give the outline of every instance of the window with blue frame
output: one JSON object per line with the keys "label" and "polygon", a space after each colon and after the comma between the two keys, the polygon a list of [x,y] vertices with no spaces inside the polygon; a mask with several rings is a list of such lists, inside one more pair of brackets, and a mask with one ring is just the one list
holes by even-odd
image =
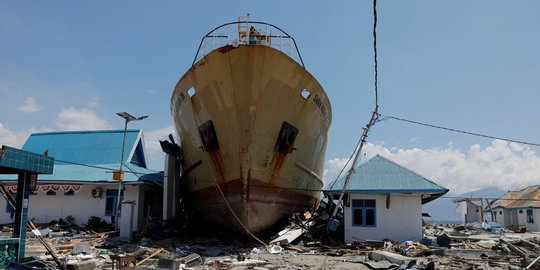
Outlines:
{"label": "window with blue frame", "polygon": [[[8,200],[5,200],[6,204],[6,213],[10,213],[10,218],[14,218],[13,217],[15,213],[15,209],[11,206],[11,204],[6,201]],[[17,194],[18,193],[10,192],[14,200],[16,201]]]}
{"label": "window with blue frame", "polygon": [[376,227],[376,200],[372,199],[352,199],[352,226],[369,227]]}
{"label": "window with blue frame", "polygon": [[527,218],[527,223],[534,223],[533,210],[534,209],[528,209],[526,210]]}
{"label": "window with blue frame", "polygon": [[[118,189],[107,189],[106,192],[105,216],[116,216],[117,199],[118,195]],[[121,194],[120,201],[123,201],[124,192],[122,189]],[[121,213],[122,212],[119,212],[119,217]]]}

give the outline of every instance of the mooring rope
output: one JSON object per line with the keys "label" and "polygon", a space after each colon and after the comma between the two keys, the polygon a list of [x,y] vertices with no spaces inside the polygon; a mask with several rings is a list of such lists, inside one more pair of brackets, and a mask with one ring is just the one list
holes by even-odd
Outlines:
{"label": "mooring rope", "polygon": [[214,180],[218,189],[219,192],[222,197],[222,198],[230,211],[239,224],[240,224],[245,231],[257,241],[266,247],[268,247],[268,245],[262,241],[252,233],[250,231],[243,223],[236,214],[230,205],[225,196],[216,178],[214,176]]}

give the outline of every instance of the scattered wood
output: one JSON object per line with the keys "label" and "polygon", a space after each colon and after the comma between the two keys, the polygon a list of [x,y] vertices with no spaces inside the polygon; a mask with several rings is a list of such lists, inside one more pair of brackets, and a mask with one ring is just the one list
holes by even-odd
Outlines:
{"label": "scattered wood", "polygon": [[536,250],[540,250],[540,245],[534,243],[530,241],[523,239],[522,238],[521,243],[522,243],[527,245],[531,247]]}
{"label": "scattered wood", "polygon": [[287,245],[283,246],[286,248],[284,249],[292,250],[304,253],[304,252],[308,252],[311,250],[308,248],[306,248],[302,246],[298,245],[285,244]]}
{"label": "scattered wood", "polygon": [[136,266],[139,266],[140,265],[151,258],[157,255],[163,251],[164,251],[164,248],[160,248],[160,249],[150,255],[144,259],[139,262],[137,262]]}
{"label": "scattered wood", "polygon": [[517,253],[522,257],[527,260],[528,256],[528,254],[526,252],[519,248],[514,245],[507,240],[503,238],[500,238],[500,241],[505,244],[506,244],[509,249]]}

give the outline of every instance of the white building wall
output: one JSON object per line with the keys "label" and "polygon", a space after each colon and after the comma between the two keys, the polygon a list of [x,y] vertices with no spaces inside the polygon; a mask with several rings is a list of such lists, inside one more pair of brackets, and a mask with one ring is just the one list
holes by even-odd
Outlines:
{"label": "white building wall", "polygon": [[540,232],[540,209],[533,209],[533,213],[534,225],[531,225],[531,231],[536,232]]}
{"label": "white building wall", "polygon": [[506,227],[511,226],[511,222],[510,211],[507,209],[500,208],[496,208],[492,211],[497,214],[495,214],[496,218],[496,222],[504,227]]}
{"label": "white building wall", "polygon": [[482,220],[482,207],[474,203],[467,201],[461,201],[463,202],[459,202],[455,212],[457,212],[461,214],[461,220],[462,224],[464,224],[476,222],[481,222]]}
{"label": "white building wall", "polygon": [[479,206],[471,202],[466,202],[466,216],[465,223],[482,222],[482,210],[481,206]]}
{"label": "white building wall", "polygon": [[[70,215],[75,218],[75,222],[79,225],[86,224],[90,216],[97,216],[109,223],[112,221],[111,217],[105,216],[106,194],[106,189],[113,189],[118,190],[118,184],[97,185],[94,184],[90,185],[82,185],[79,191],[75,192],[74,196],[65,196],[62,189],[57,190],[55,196],[47,196],[44,191],[38,190],[36,195],[29,195],[29,202],[28,219],[34,219],[34,223],[46,223],[52,220],[64,219]],[[125,185],[124,200],[138,200],[139,185]],[[10,217],[10,213],[6,211],[6,200],[0,199],[0,223],[4,224],[14,222]],[[102,187],[103,193],[101,197],[92,197],[92,190],[96,187]],[[138,208],[134,209],[135,224],[138,224]]]}
{"label": "white building wall", "polygon": [[527,223],[527,209],[521,209],[523,213],[519,213],[519,209],[504,209],[498,208],[493,211],[497,213],[497,223],[501,224],[504,227],[510,229],[517,229],[521,227],[525,227],[526,231],[535,232],[540,232],[540,209],[533,209],[533,215],[534,223]]}
{"label": "white building wall", "polygon": [[422,238],[421,199],[418,195],[414,195],[394,194],[390,195],[390,204],[388,210],[386,207],[386,195],[358,194],[350,194],[350,200],[355,199],[376,199],[376,227],[360,227],[352,226],[352,207],[345,207],[344,212],[344,239],[347,244],[359,240],[377,240],[390,239],[395,241],[410,240],[420,241]]}
{"label": "white building wall", "polygon": [[514,225],[518,225],[518,228],[526,227],[526,209],[519,209],[514,211],[517,211],[518,223]]}
{"label": "white building wall", "polygon": [[540,232],[540,209],[532,209],[533,211],[533,223],[527,223],[526,217],[526,209],[523,210],[523,211],[525,215],[525,221],[526,231],[529,232]]}

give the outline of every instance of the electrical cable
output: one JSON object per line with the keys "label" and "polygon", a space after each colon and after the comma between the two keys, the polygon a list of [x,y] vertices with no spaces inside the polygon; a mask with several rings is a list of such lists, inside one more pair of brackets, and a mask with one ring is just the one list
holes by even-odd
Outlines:
{"label": "electrical cable", "polygon": [[[55,161],[68,164],[81,166],[86,167],[94,168],[98,169],[109,170],[116,170],[116,168],[105,167],[101,166],[86,164],[74,162],[55,159]],[[134,174],[140,181],[141,176],[145,174],[143,173],[136,172],[126,164],[124,162],[124,166],[130,171],[123,171],[126,173],[130,173]]]}
{"label": "electrical cable", "polygon": [[483,134],[467,131],[451,128],[436,125],[424,123],[416,121],[406,119],[393,116],[383,115],[379,115],[383,117],[384,118],[380,120],[392,119],[404,122],[420,125],[449,131],[465,134],[480,137],[505,141],[510,142],[533,146],[540,146],[540,144],[538,143],[526,142],[524,141],[505,138]]}
{"label": "electrical cable", "polygon": [[[334,180],[332,182],[330,186],[329,185],[329,189],[332,189],[333,187],[339,179],[344,170],[347,166],[354,156],[355,152],[353,151],[350,156],[346,163],[341,170]],[[354,149],[357,149],[359,144],[360,144],[360,139],[357,144]]]}
{"label": "electrical cable", "polygon": [[[338,204],[341,203],[349,183],[350,179],[355,172],[355,168],[359,160],[362,150],[364,144],[373,125],[379,121],[378,104],[378,73],[377,56],[376,33],[377,19],[376,4],[376,0],[373,0],[373,14],[374,18],[373,29],[373,34],[374,42],[373,40],[374,54],[374,65],[375,71],[374,73],[375,77],[374,81],[375,101],[375,107],[373,111],[370,119],[367,125],[363,128],[363,132],[360,138],[359,144],[355,150],[354,158],[351,164],[351,166],[345,178],[343,186],[342,191],[338,199]],[[332,220],[336,216],[337,212],[337,208],[336,207],[329,220]]]}
{"label": "electrical cable", "polygon": [[94,168],[106,170],[115,170],[115,168],[110,168],[101,166],[86,164],[74,162],[61,160],[57,159],[55,159],[55,162],[59,162],[74,165],[78,165],[80,166]]}
{"label": "electrical cable", "polygon": [[374,0],[373,3],[373,15],[374,19],[373,26],[373,38],[374,58],[374,68],[375,72],[374,74],[375,80],[374,79],[375,100],[375,113],[379,112],[378,111],[378,71],[377,50],[377,41],[376,37],[377,31],[376,33],[377,21],[377,20],[376,0]]}
{"label": "electrical cable", "polygon": [[[259,187],[270,188],[288,190],[310,191],[320,191],[320,189],[307,189],[293,188],[279,187],[275,187],[263,185],[251,184],[252,187]],[[476,197],[474,198],[493,200],[502,200],[523,201],[540,201],[540,199],[518,199],[520,198],[512,199],[497,198],[489,197]],[[455,199],[466,199],[465,197],[461,196],[442,196],[438,198]],[[391,196],[401,196],[406,197],[410,195],[405,194],[394,194]]]}

